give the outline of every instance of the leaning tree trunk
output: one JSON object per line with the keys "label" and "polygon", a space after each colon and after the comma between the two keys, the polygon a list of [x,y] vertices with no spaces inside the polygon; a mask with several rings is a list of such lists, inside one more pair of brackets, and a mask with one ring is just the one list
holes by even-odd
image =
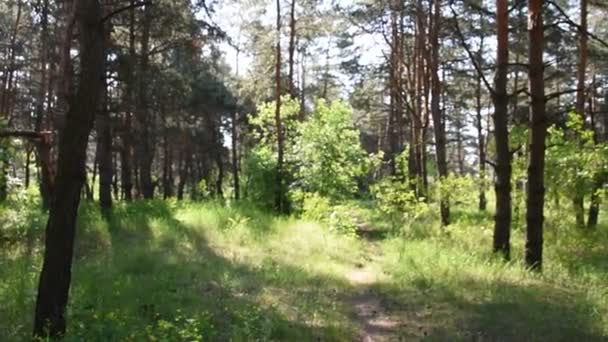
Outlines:
{"label": "leaning tree trunk", "polygon": [[531,96],[530,113],[530,129],[531,133],[529,162],[528,167],[527,200],[526,204],[527,212],[526,218],[527,222],[527,230],[525,248],[525,258],[527,266],[539,271],[542,267],[544,196],[545,191],[544,184],[545,147],[546,130],[544,78],[543,51],[544,43],[543,18],[542,14],[543,0],[528,0],[529,21],[528,25],[529,47],[529,91]]}
{"label": "leaning tree trunk", "polygon": [[495,87],[492,97],[495,109],[493,117],[496,147],[496,165],[495,169],[496,177],[495,189],[496,199],[495,228],[494,226],[493,248],[494,252],[501,253],[508,261],[510,254],[511,197],[511,156],[509,148],[507,79],[508,67],[508,7],[507,0],[497,0],[497,68],[494,81]]}
{"label": "leaning tree trunk", "polygon": [[59,138],[58,165],[55,190],[53,194],[46,231],[44,258],[37,295],[34,325],[34,336],[42,338],[55,338],[64,334],[66,329],[66,308],[69,292],[76,220],[82,187],[85,180],[86,149],[90,132],[93,126],[95,111],[90,109],[98,108],[102,84],[104,56],[103,49],[104,33],[100,5],[97,0],[80,0],[78,12],[80,51],[80,73],[77,92],[70,104],[65,121],[65,126]]}

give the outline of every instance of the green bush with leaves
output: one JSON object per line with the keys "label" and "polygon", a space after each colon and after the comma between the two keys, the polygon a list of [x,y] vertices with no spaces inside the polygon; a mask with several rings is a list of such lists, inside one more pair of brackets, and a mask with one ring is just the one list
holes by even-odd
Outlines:
{"label": "green bush with leaves", "polygon": [[299,132],[293,153],[298,156],[300,161],[297,174],[299,184],[305,191],[314,192],[334,198],[342,198],[354,196],[358,191],[358,182],[373,169],[373,162],[369,155],[363,150],[360,140],[358,130],[354,127],[352,110],[346,103],[339,101],[328,103],[321,100],[316,103],[315,110],[310,118],[299,126]]}
{"label": "green bush with leaves", "polygon": [[379,210],[384,213],[391,223],[393,230],[398,230],[412,224],[416,221],[429,213],[429,205],[426,203],[413,192],[409,183],[397,177],[387,177],[374,184],[371,188],[372,194],[376,201]]}
{"label": "green bush with leaves", "polygon": [[595,143],[594,132],[585,128],[585,124],[582,117],[576,113],[570,113],[565,128],[555,125],[549,128],[548,135],[546,166],[546,184],[549,196],[555,199],[561,196],[570,197],[575,193],[583,196],[591,194],[595,189],[597,181],[608,173],[608,145]]}
{"label": "green bush with leaves", "polygon": [[[359,133],[354,124],[352,110],[348,105],[340,101],[333,102],[329,104],[324,101],[317,101],[314,112],[303,122],[296,120],[300,109],[298,102],[286,96],[282,101],[281,113],[285,143],[283,177],[291,193],[298,192],[314,193],[334,199],[342,199],[352,197],[358,193],[360,184],[376,167],[380,158],[371,156],[364,151],[360,142]],[[251,115],[249,120],[253,127],[255,144],[244,160],[244,167],[247,197],[257,203],[268,207],[272,206],[276,188],[277,141],[276,133],[275,110],[275,102],[269,102],[259,107],[255,115]],[[290,195],[290,198],[298,200],[298,195]]]}

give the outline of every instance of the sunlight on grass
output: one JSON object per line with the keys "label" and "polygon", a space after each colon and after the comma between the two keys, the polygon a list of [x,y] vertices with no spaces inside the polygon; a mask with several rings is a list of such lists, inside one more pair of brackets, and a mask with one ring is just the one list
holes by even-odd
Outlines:
{"label": "sunlight on grass", "polygon": [[[490,214],[478,215],[456,211],[454,225],[440,229],[432,215],[397,232],[367,203],[350,203],[342,206],[367,230],[364,238],[333,231],[323,224],[291,217],[278,217],[247,204],[180,203],[169,200],[119,204],[110,217],[104,218],[92,203],[81,207],[70,307],[71,322],[67,340],[252,340],[312,340],[349,341],[356,337],[358,326],[353,320],[351,298],[364,290],[375,294],[390,314],[400,318],[399,333],[405,340],[424,338],[431,340],[516,340],[524,335],[527,340],[601,340],[608,335],[608,267],[605,257],[608,253],[608,236],[604,228],[588,234],[550,230],[546,238],[546,267],[542,274],[529,273],[520,262],[523,239],[523,231],[513,230],[513,262],[505,263],[491,255],[492,226]],[[7,216],[14,228],[5,231],[15,235],[0,255],[0,334],[8,341],[17,341],[29,337],[40,257],[43,215],[37,211],[21,216]],[[353,272],[362,272],[371,279],[369,289],[351,280]],[[18,228],[28,224],[38,224],[40,228],[29,230]]]}

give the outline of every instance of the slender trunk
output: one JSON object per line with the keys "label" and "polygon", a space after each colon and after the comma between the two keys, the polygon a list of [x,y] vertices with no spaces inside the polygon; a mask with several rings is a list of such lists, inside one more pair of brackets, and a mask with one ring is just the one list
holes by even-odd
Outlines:
{"label": "slender trunk", "polygon": [[292,98],[298,98],[295,90],[294,75],[294,64],[296,39],[296,20],[295,16],[296,0],[292,0],[290,8],[290,35],[288,52],[289,52],[288,60],[289,74],[288,72],[289,89],[289,93]]}
{"label": "slender trunk", "polygon": [[121,158],[121,184],[124,198],[127,202],[132,200],[133,183],[132,166],[133,157],[132,134],[132,119],[134,112],[134,104],[135,68],[136,62],[135,39],[135,0],[131,0],[131,8],[129,11],[129,51],[128,68],[126,80],[125,101],[127,109],[125,114],[121,139],[122,143],[120,154]]}
{"label": "slender trunk", "polygon": [[281,36],[281,20],[280,1],[276,0],[276,7],[277,14],[276,21],[276,40],[275,83],[276,90],[275,97],[276,104],[275,113],[275,122],[277,134],[277,157],[276,180],[276,188],[275,205],[277,210],[282,213],[286,211],[286,205],[285,201],[283,173],[284,153],[283,129],[281,115],[281,46],[280,42]]}
{"label": "slender trunk", "polygon": [[240,189],[239,170],[238,137],[238,128],[237,124],[238,113],[233,110],[231,120],[232,149],[232,172],[233,176],[234,196],[235,201],[240,199]]}
{"label": "slender trunk", "polygon": [[[439,36],[441,13],[441,0],[433,0],[434,14],[432,18],[432,25],[430,34],[431,42],[430,62],[431,82],[431,103],[430,105],[435,137],[437,167],[439,176],[439,182],[444,181],[448,174],[446,147],[445,121],[440,107],[441,85],[439,74]],[[444,226],[449,225],[450,219],[450,209],[447,194],[441,194],[440,203],[440,207],[441,221]]]}
{"label": "slender trunk", "polygon": [[[478,146],[479,168],[479,178],[480,182],[479,191],[479,201],[478,207],[480,211],[485,211],[487,206],[487,201],[485,191],[486,181],[487,177],[486,172],[486,158],[485,137],[483,125],[482,106],[481,95],[482,97],[482,81],[480,76],[478,76],[476,82],[475,96],[476,100],[476,125],[478,136]],[[478,55],[478,63],[481,63],[482,49],[480,49]],[[481,44],[483,47],[483,38]]]}
{"label": "slender trunk", "polygon": [[527,266],[539,271],[542,267],[544,196],[545,190],[544,185],[545,141],[547,127],[545,113],[545,101],[543,56],[544,42],[543,17],[542,13],[544,0],[528,0],[529,21],[528,26],[529,48],[529,91],[531,95],[530,114],[530,150],[528,168],[527,199],[526,204],[527,212],[526,216],[527,224],[527,230],[525,248],[525,258]]}
{"label": "slender trunk", "polygon": [[300,52],[301,56],[301,70],[302,76],[301,74],[300,95],[300,106],[299,117],[300,121],[304,121],[306,114],[306,102],[305,104],[306,98],[306,49],[304,46]]}
{"label": "slender trunk", "polygon": [[154,195],[154,185],[152,179],[152,166],[154,155],[154,151],[150,129],[153,122],[149,108],[148,84],[149,80],[149,55],[150,33],[152,20],[151,5],[144,5],[144,12],[140,57],[139,74],[138,78],[136,116],[139,126],[140,140],[138,148],[139,171],[140,185],[141,193],[145,199],[151,199]]}
{"label": "slender trunk", "polygon": [[103,49],[104,32],[101,17],[101,9],[98,0],[80,0],[78,13],[80,50],[80,73],[77,91],[66,117],[65,128],[60,135],[58,157],[58,172],[56,178],[57,188],[62,190],[54,193],[45,234],[45,249],[37,296],[33,335],[40,338],[57,338],[64,334],[66,329],[66,309],[69,293],[76,220],[81,190],[86,176],[85,172],[86,152],[89,134],[93,126],[94,112],[90,108],[98,108],[102,84],[104,56]]}
{"label": "slender trunk", "polygon": [[24,171],[25,171],[24,180],[24,186],[26,190],[29,189],[30,183],[30,171],[31,153],[32,153],[30,148],[28,147],[26,151],[26,161]]}
{"label": "slender trunk", "polygon": [[509,149],[508,116],[507,78],[508,68],[508,7],[507,0],[497,0],[497,64],[497,68],[494,81],[495,87],[493,94],[493,101],[495,109],[493,117],[496,147],[496,181],[495,185],[496,207],[493,247],[494,252],[502,254],[504,258],[508,260],[510,256],[511,196],[511,154]]}
{"label": "slender trunk", "polygon": [[[586,73],[588,49],[587,48],[587,37],[586,33],[587,29],[587,0],[580,0],[580,19],[579,42],[579,58],[577,72],[576,110],[576,111],[582,118],[585,122],[585,116],[586,81]],[[573,206],[575,213],[576,223],[578,227],[584,227],[585,222],[584,215],[584,195],[582,192],[582,186],[578,186],[573,196]]]}
{"label": "slender trunk", "polygon": [[[599,219],[600,203],[601,201],[599,192],[604,184],[606,176],[606,172],[602,172],[598,175],[595,175],[595,177],[590,199],[590,204],[587,224],[587,228],[592,229],[596,228]],[[593,132],[593,141],[595,146],[599,143],[598,134],[596,127],[596,117],[595,94],[593,92],[589,98],[589,103],[588,107],[589,109],[590,125]],[[595,77],[594,75],[592,84],[596,83]]]}
{"label": "slender trunk", "polygon": [[[110,125],[109,100],[109,94],[107,86],[106,71],[106,67],[104,63],[104,80],[101,97],[102,101],[99,112],[97,127],[97,140],[98,161],[99,183],[99,202],[102,212],[107,213],[112,207],[112,180],[113,176],[112,155],[112,134]],[[104,43],[109,45],[111,28],[106,24],[104,35]],[[103,50],[107,52],[107,45]],[[104,62],[106,58],[104,57]]]}

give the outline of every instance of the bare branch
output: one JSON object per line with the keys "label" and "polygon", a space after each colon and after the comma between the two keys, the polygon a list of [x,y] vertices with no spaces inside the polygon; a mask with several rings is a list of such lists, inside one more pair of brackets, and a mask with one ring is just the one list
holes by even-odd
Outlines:
{"label": "bare branch", "polygon": [[494,89],[484,75],[481,67],[476,59],[475,55],[472,52],[468,46],[460,28],[458,22],[458,15],[450,2],[450,8],[453,14],[455,20],[454,20],[456,32],[463,47],[467,53],[479,76],[482,80],[487,89],[491,94],[495,93]]}
{"label": "bare branch", "polygon": [[101,23],[103,23],[108,20],[112,18],[112,17],[121,13],[128,10],[139,7],[150,5],[152,4],[152,0],[146,0],[148,1],[144,1],[136,2],[127,6],[122,7],[115,10],[111,12],[106,15],[101,19]]}
{"label": "bare branch", "polygon": [[553,5],[563,18],[566,24],[577,29],[579,33],[583,34],[595,40],[608,49],[608,43],[587,30],[584,30],[580,25],[573,21],[561,7],[552,0],[548,0],[547,3]]}

